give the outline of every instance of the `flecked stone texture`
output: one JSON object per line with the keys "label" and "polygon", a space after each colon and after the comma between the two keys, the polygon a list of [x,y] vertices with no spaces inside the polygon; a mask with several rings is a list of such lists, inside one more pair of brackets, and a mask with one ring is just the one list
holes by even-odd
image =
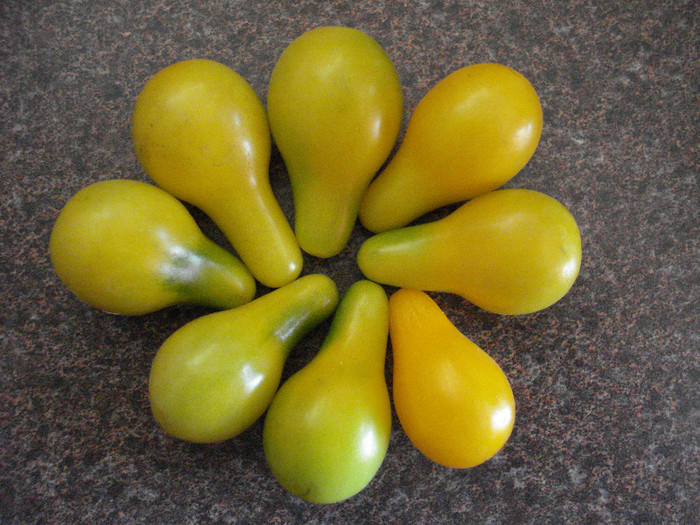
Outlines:
{"label": "flecked stone texture", "polygon": [[[471,2],[389,1],[92,0],[86,1],[4,0],[0,8],[0,204],[2,299],[0,319],[0,524],[338,523],[690,524],[700,515],[699,316],[698,66],[700,5],[696,2],[558,1]],[[275,482],[264,461],[260,421],[239,437],[219,445],[192,445],[167,438],[154,423],[147,403],[147,377],[153,353],[170,333],[206,310],[179,306],[137,318],[108,315],[79,302],[58,280],[46,255],[50,230],[62,206],[78,189],[102,179],[123,178],[149,181],[133,154],[129,122],[136,96],[152,74],[178,60],[197,56],[218,60],[241,73],[264,100],[272,66],[286,45],[305,30],[328,24],[358,27],[377,39],[394,61],[405,92],[404,126],[422,95],[443,76],[465,65],[487,61],[504,63],[523,73],[538,90],[545,112],[541,144],[529,164],[507,186],[537,189],[562,201],[580,223],[584,256],[580,277],[571,292],[553,307],[532,315],[510,317],[487,314],[454,295],[432,294],[452,321],[499,362],[512,382],[518,413],[512,438],[495,458],[471,470],[437,467],[414,449],[395,418],[388,456],[373,482],[357,496],[336,505],[316,506],[292,497]],[[326,261],[306,256],[304,273],[322,272],[332,276],[342,291],[362,276],[354,263],[357,248],[370,234],[358,225],[348,246],[340,255]],[[285,378],[311,360],[329,327],[324,322],[294,350],[285,369]],[[274,150],[270,170],[272,185],[290,221],[293,217],[291,193],[281,156]],[[226,247],[224,237],[201,212],[191,210],[207,235]],[[450,210],[440,210],[420,220],[433,220]],[[391,352],[386,375],[391,383]]]}

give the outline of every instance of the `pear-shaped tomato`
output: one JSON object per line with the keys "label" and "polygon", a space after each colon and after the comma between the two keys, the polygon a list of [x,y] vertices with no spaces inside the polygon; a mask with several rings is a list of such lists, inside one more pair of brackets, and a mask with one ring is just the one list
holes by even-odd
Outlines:
{"label": "pear-shaped tomato", "polygon": [[402,94],[398,76],[390,59],[378,43],[362,31],[345,27],[320,27],[302,34],[285,49],[272,72],[267,99],[267,107],[272,133],[287,166],[293,191],[295,211],[295,232],[302,249],[317,257],[330,257],[340,252],[347,243],[355,223],[362,196],[372,178],[390,153],[398,135],[402,116]]}
{"label": "pear-shaped tomato", "polygon": [[205,237],[184,205],[171,195],[156,186],[137,181],[117,179],[99,182],[83,188],[70,199],[62,210],[52,230],[49,248],[52,263],[58,275],[70,290],[87,303],[106,311],[127,315],[145,314],[173,304],[192,303],[223,309],[233,308],[252,300],[256,287],[253,277],[241,261]]}
{"label": "pear-shaped tomato", "polygon": [[514,397],[507,377],[495,361],[481,349],[462,334],[450,321],[435,302],[425,292],[403,288],[391,296],[390,303],[390,332],[394,362],[393,383],[393,396],[397,414],[404,431],[416,447],[430,459],[442,465],[457,468],[473,467],[489,459],[503,447],[512,432],[515,415]]}
{"label": "pear-shaped tomato", "polygon": [[149,80],[137,98],[133,113],[132,132],[136,154],[146,173],[160,186],[175,196],[200,208],[220,227],[252,274],[267,287],[280,287],[292,281],[301,273],[302,255],[293,232],[272,191],[268,174],[271,144],[269,128],[264,106],[249,83],[234,71],[222,64],[210,60],[193,59],[175,63],[161,70]]}
{"label": "pear-shaped tomato", "polygon": [[349,498],[364,488],[374,477],[387,452],[391,428],[391,406],[384,373],[388,330],[388,300],[382,287],[368,281],[358,281],[350,287],[340,303],[328,335],[319,353],[311,362],[282,385],[266,415],[263,437],[265,453],[272,472],[281,484],[292,493],[306,500],[318,503],[336,502]]}
{"label": "pear-shaped tomato", "polygon": [[389,231],[370,237],[358,251],[358,265],[367,278],[383,284],[415,289],[456,293],[485,310],[501,314],[521,314],[534,312],[552,305],[568,292],[578,275],[581,259],[581,241],[576,221],[567,209],[555,199],[538,192],[522,189],[504,189],[482,195],[468,202],[441,220]]}
{"label": "pear-shaped tomato", "polygon": [[433,87],[420,102],[413,113],[400,148],[383,172],[373,181],[363,199],[360,215],[361,222],[369,231],[380,232],[404,226],[421,215],[442,206],[467,200],[501,186],[518,173],[533,155],[540,138],[542,126],[542,109],[534,88],[523,75],[504,65],[487,63],[467,66],[450,74]]}
{"label": "pear-shaped tomato", "polygon": [[192,442],[209,443],[229,439],[244,431],[262,415],[272,400],[279,384],[284,363],[289,353],[302,337],[332,313],[338,302],[337,288],[331,279],[324,275],[312,273],[238,308],[212,314],[193,320],[172,334],[157,352],[152,364],[149,380],[149,398],[153,414],[160,426],[173,437]]}

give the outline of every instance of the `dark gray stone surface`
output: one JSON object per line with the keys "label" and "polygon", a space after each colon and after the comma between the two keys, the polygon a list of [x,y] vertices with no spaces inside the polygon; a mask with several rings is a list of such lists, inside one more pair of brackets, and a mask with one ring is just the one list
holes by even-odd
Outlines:
{"label": "dark gray stone surface", "polygon": [[[554,1],[525,2],[333,1],[44,1],[4,0],[0,9],[0,204],[2,299],[0,319],[0,523],[124,523],[147,524],[202,523],[693,523],[699,514],[698,224],[698,43],[700,8],[696,2]],[[542,97],[545,125],[540,146],[530,163],[508,186],[536,189],[561,200],[580,222],[584,257],[580,277],[570,294],[552,308],[528,316],[506,317],[484,313],[454,295],[432,294],[458,327],[499,362],[512,381],[518,412],[514,433],[503,451],[484,465],[463,471],[441,468],[418,454],[395,420],[388,456],[373,482],[357,496],[338,505],[316,506],[294,498],[277,485],[265,465],[259,423],[239,437],[221,445],[199,446],[175,441],[162,434],[153,421],[147,404],[147,377],[153,353],[170,333],[205,310],[175,307],[139,318],[114,317],[82,304],[59,282],[46,256],[50,230],[63,204],[84,185],[110,178],[148,180],[136,161],[130,138],[130,118],[135,98],[150,75],[177,60],[195,57],[216,59],[240,72],[264,99],[271,69],[286,44],[307,29],[326,24],[353,26],[373,35],[393,59],[405,89],[405,124],[418,101],[441,77],[467,64],[488,61],[505,63],[526,75]],[[304,273],[322,272],[332,276],[342,291],[361,276],[354,262],[358,246],[370,234],[358,226],[347,249],[328,261],[306,256]],[[326,323],[306,338],[289,359],[285,376],[307,363],[325,336]],[[287,215],[292,219],[291,193],[279,153],[273,152],[271,180]],[[223,236],[202,213],[192,210],[207,235],[226,246]]]}

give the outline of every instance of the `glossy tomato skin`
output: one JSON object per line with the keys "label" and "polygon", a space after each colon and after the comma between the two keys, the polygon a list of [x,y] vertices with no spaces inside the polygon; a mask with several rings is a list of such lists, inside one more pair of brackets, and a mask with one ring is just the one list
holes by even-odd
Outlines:
{"label": "glossy tomato skin", "polygon": [[569,211],[555,199],[539,192],[523,189],[503,189],[484,194],[466,203],[446,217],[434,222],[401,228],[376,235],[365,241],[358,253],[358,265],[367,278],[383,284],[423,290],[455,293],[484,309],[494,313],[511,315],[531,313],[553,305],[568,292],[576,280],[581,264],[581,240],[577,223]]}
{"label": "glossy tomato skin", "polygon": [[389,155],[399,133],[402,117],[402,91],[397,73],[389,57],[377,42],[364,32],[352,28],[338,26],[315,28],[299,36],[283,51],[272,72],[267,97],[267,108],[272,134],[286,164],[293,190],[295,210],[295,232],[302,249],[315,256],[330,257],[340,252],[347,243],[356,220],[361,198],[369,183]]}
{"label": "glossy tomato skin", "polygon": [[154,357],[149,377],[149,401],[155,419],[165,432],[178,439],[200,443],[219,442],[234,437],[247,429],[263,414],[271,402],[280,382],[283,367],[288,354],[304,335],[332,314],[338,302],[338,288],[328,276],[311,273],[237,308],[200,317],[184,325],[167,338]]}
{"label": "glossy tomato skin", "polygon": [[502,186],[523,168],[535,152],[542,131],[542,109],[536,90],[522,74],[504,65],[485,63],[467,66],[450,74],[433,87],[418,104],[409,122],[405,136],[395,156],[369,187],[363,199],[360,215],[361,222],[369,231],[380,232],[404,226],[421,215],[445,205],[464,201]]}
{"label": "glossy tomato skin", "polygon": [[391,406],[385,378],[385,361],[388,331],[388,300],[382,286],[366,281],[358,281],[351,286],[342,298],[327,337],[315,358],[283,384],[267,412],[263,434],[263,444],[268,463],[277,480],[294,495],[315,503],[332,503],[344,500],[356,494],[370,483],[382,463],[388,448],[391,430]]}
{"label": "glossy tomato skin", "polygon": [[418,290],[401,289],[390,297],[390,333],[394,363],[393,378],[393,397],[397,415],[404,430],[412,442],[426,457],[444,466],[456,468],[468,468],[483,463],[501,450],[511,434],[515,418],[515,401],[508,379],[497,363],[480,348],[460,333],[428,295]]}
{"label": "glossy tomato skin", "polygon": [[137,98],[132,119],[132,136],[137,157],[147,174],[161,187],[176,197],[200,208],[221,228],[242,260],[260,282],[269,287],[279,287],[289,283],[300,274],[303,262],[301,252],[293,232],[272,191],[269,180],[269,165],[271,146],[270,132],[264,106],[250,84],[236,72],[223,64],[206,59],[192,59],[175,63],[157,72],[146,84]]}
{"label": "glossy tomato skin", "polygon": [[73,293],[88,304],[109,312],[127,315],[141,315],[178,303],[194,303],[221,309],[233,308],[251,300],[257,288],[253,277],[240,260],[205,237],[184,205],[171,195],[156,186],[133,180],[114,179],[98,182],[81,189],[64,206],[52,230],[49,247],[52,264],[60,278]]}

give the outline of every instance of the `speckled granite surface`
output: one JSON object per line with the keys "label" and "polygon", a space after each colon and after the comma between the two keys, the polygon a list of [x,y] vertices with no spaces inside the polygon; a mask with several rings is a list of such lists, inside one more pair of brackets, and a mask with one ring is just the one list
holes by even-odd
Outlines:
{"label": "speckled granite surface", "polygon": [[[698,112],[700,8],[696,2],[556,1],[528,2],[330,1],[44,1],[4,0],[0,9],[0,206],[2,294],[0,317],[0,518],[1,524],[159,523],[539,523],[692,523],[700,513],[698,237]],[[147,179],[136,161],[130,139],[129,120],[135,97],[150,75],[178,59],[204,57],[221,61],[244,75],[263,99],[274,62],[285,46],[303,31],[322,24],[344,24],[364,30],[383,45],[397,67],[405,93],[405,123],[420,98],[440,78],[463,65],[486,61],[502,62],[526,74],[541,96],[546,122],[535,158],[508,186],[533,188],[562,200],[580,223],[585,261],[574,289],[558,304],[533,316],[503,317],[485,313],[454,296],[433,294],[457,326],[501,363],[512,383],[519,411],[513,435],[504,450],[485,465],[463,471],[441,468],[418,454],[395,420],[389,453],[375,480],[359,495],[338,505],[316,506],[293,498],[277,485],[264,464],[260,422],[238,438],[217,446],[197,446],[171,440],[154,425],[146,399],[148,369],[156,349],[173,330],[206,311],[194,308],[174,308],[137,318],[110,316],[80,303],[59,283],[46,257],[49,231],[64,202],[84,185],[108,178]],[[306,257],[304,271],[329,273],[342,290],[361,277],[354,263],[356,250],[369,233],[358,226],[347,249],[330,261]],[[304,340],[289,359],[285,376],[304,365],[315,353],[328,327],[323,325]],[[273,153],[271,179],[286,213],[292,218],[291,194],[280,157]],[[219,231],[197,210],[193,212],[206,234],[225,245]]]}

